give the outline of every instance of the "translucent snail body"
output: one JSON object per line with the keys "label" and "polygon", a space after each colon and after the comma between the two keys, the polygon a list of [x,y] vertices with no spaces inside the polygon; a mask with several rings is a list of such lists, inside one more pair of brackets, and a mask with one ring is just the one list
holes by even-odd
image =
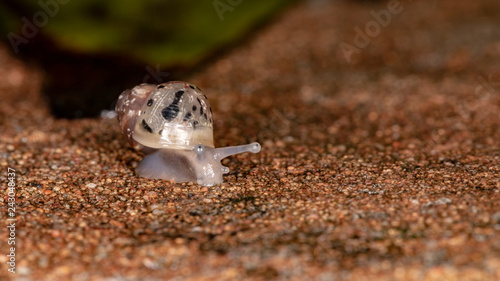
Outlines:
{"label": "translucent snail body", "polygon": [[245,152],[258,153],[261,148],[258,142],[239,146],[219,148],[214,148],[212,111],[208,100],[199,88],[184,82],[173,81],[158,85],[142,84],[124,92],[120,95],[115,109],[123,133],[134,148],[147,154],[138,166],[136,170],[139,175],[146,178],[172,180],[176,182],[194,182],[206,186],[212,186],[223,182],[222,175],[229,172],[228,168],[223,166],[220,161],[226,157]]}

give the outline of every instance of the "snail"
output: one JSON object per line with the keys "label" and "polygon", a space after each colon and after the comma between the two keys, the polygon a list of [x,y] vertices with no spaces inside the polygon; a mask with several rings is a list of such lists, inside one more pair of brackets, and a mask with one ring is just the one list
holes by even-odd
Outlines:
{"label": "snail", "polygon": [[219,148],[214,148],[212,111],[207,98],[198,87],[184,82],[172,81],[158,85],[148,84],[142,84],[124,91],[119,97],[115,109],[122,132],[133,147],[146,155],[136,168],[138,175],[146,178],[172,180],[176,182],[195,182],[204,186],[212,186],[223,182],[223,175],[228,173],[229,169],[221,164],[221,160],[229,156],[245,152],[258,153],[262,147],[256,142],[250,144]]}

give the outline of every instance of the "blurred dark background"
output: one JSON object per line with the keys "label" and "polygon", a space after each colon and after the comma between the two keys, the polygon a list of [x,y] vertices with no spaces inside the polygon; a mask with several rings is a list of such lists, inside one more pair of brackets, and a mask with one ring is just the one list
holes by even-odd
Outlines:
{"label": "blurred dark background", "polygon": [[18,0],[3,0],[0,4],[0,29],[3,41],[17,57],[28,63],[32,67],[40,68],[44,76],[43,93],[54,115],[61,118],[79,118],[96,116],[104,109],[112,109],[117,96],[125,89],[144,82],[153,83],[182,79],[224,51],[242,42],[294,0],[255,1],[231,0],[190,1],[158,0],[135,1],[131,0],[111,0],[107,1],[89,0],[42,0],[38,1]]}

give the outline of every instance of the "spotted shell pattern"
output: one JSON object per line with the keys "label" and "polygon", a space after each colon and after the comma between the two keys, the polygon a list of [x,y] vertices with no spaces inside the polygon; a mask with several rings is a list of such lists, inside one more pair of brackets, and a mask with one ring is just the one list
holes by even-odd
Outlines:
{"label": "spotted shell pattern", "polygon": [[229,173],[229,168],[222,165],[221,160],[232,155],[248,152],[256,153],[261,150],[260,144],[255,142],[249,144],[215,148],[213,138],[213,127],[212,112],[208,101],[199,88],[185,82],[173,81],[158,85],[142,84],[130,90],[125,90],[119,97],[115,108],[122,131],[131,145],[146,155],[136,168],[137,175],[148,178],[171,180],[175,182],[194,182],[206,186],[212,186],[223,182],[223,175]]}
{"label": "spotted shell pattern", "polygon": [[[132,89],[128,95],[124,95],[123,100],[118,102],[117,108],[121,109],[120,105],[128,110],[128,113],[118,111],[118,116],[128,114],[138,116],[130,121],[136,124],[130,135],[125,132],[130,141],[133,145],[139,143],[143,146],[156,149],[164,148],[177,149],[191,149],[196,145],[200,144],[209,147],[214,147],[212,111],[207,98],[197,87],[184,82],[175,81],[161,84],[154,88],[149,84],[142,84]],[[134,109],[130,113],[130,106],[132,103],[141,104]],[[143,99],[139,103],[135,99]],[[130,140],[131,136],[134,140]]]}

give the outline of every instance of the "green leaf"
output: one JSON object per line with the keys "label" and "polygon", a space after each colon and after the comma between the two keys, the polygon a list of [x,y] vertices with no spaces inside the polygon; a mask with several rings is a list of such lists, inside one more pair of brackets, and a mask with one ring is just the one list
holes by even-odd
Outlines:
{"label": "green leaf", "polygon": [[[164,67],[174,65],[192,65],[224,45],[240,38],[260,22],[268,17],[292,0],[276,0],[272,1],[258,0],[247,1],[225,0],[196,1],[150,0],[146,1],[126,0],[110,0],[106,1],[92,0],[73,0],[65,4],[59,4],[57,13],[49,18],[49,22],[46,26],[40,27],[42,31],[68,50],[90,53],[112,53],[134,58],[145,63]],[[42,7],[33,5],[33,1],[24,1],[32,12],[43,11]],[[59,3],[55,0],[47,0],[42,2]],[[6,26],[3,16],[1,23]],[[0,7],[0,14],[5,13]]]}

